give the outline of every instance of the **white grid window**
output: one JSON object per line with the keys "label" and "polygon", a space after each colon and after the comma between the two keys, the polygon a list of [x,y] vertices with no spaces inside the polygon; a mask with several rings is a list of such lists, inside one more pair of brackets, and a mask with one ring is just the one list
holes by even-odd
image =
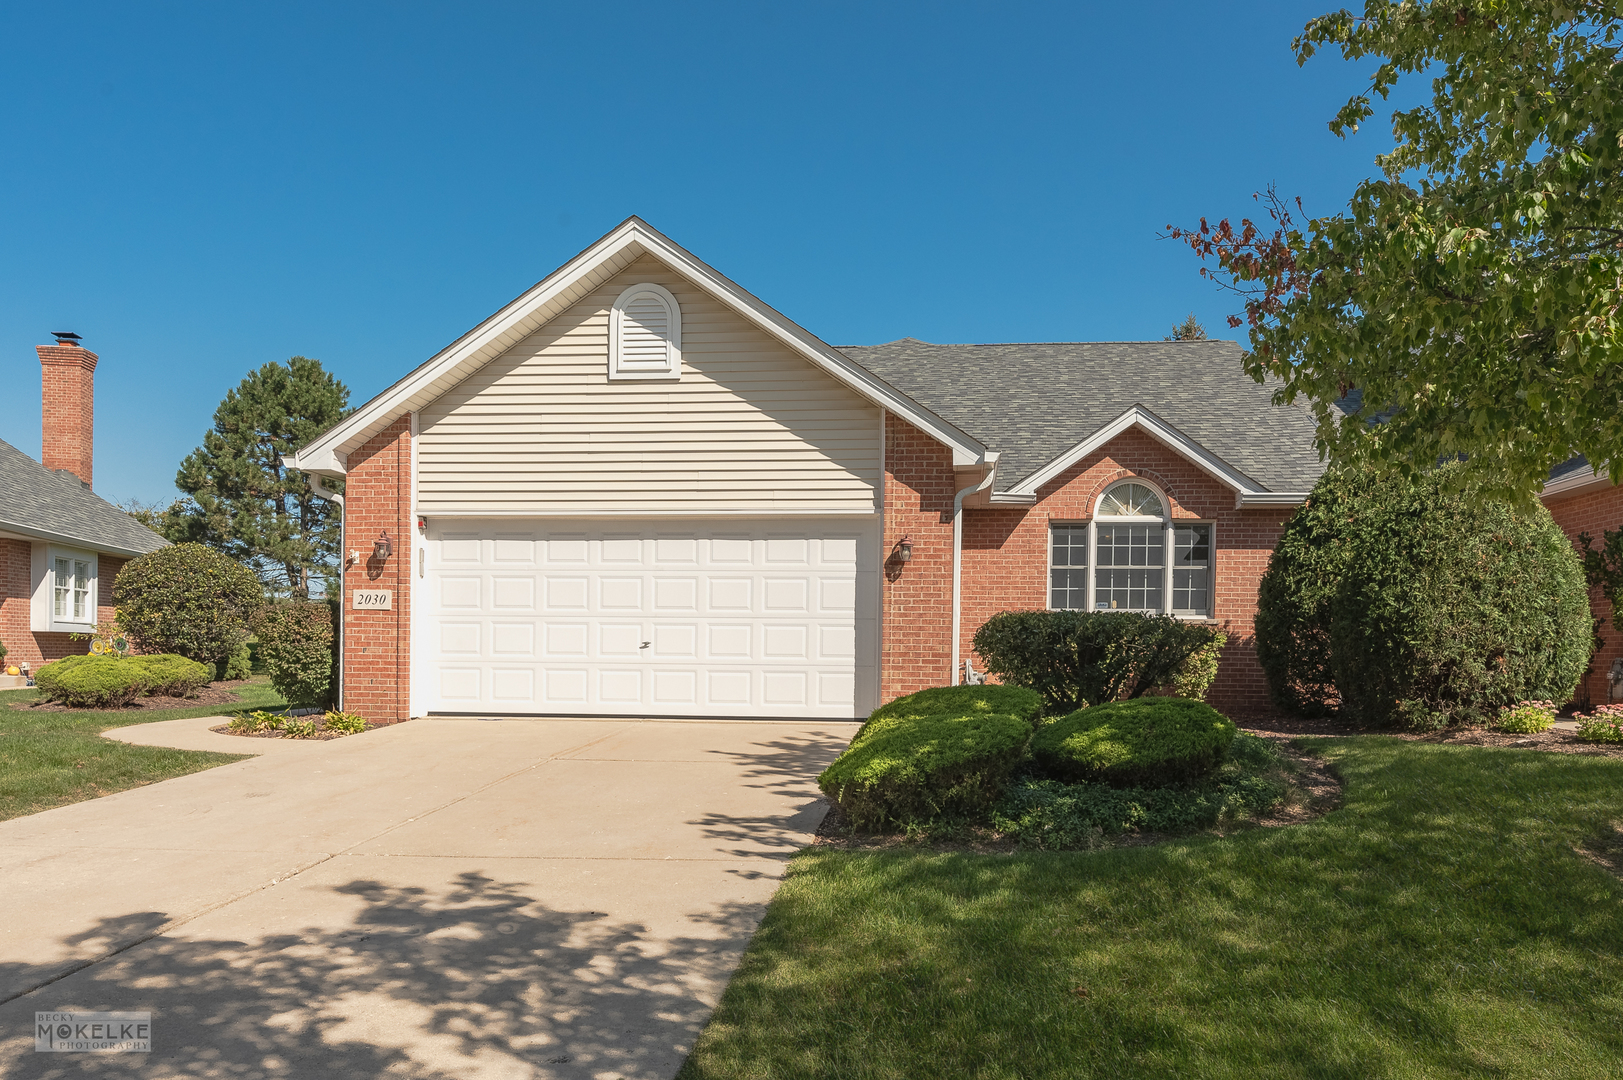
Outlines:
{"label": "white grid window", "polygon": [[52,620],[59,622],[85,624],[95,622],[95,602],[94,598],[95,564],[91,559],[69,555],[52,555]]}
{"label": "white grid window", "polygon": [[1126,481],[1109,488],[1099,499],[1093,524],[1057,524],[1051,525],[1049,607],[1056,610],[1128,611],[1171,614],[1188,618],[1211,618],[1213,607],[1213,526],[1203,523],[1172,522],[1165,497],[1144,483]]}

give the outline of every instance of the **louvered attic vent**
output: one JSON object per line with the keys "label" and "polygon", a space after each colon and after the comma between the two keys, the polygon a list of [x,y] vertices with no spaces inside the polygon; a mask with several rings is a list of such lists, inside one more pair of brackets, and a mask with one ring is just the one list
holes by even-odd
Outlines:
{"label": "louvered attic vent", "polygon": [[610,350],[608,375],[610,379],[679,379],[681,372],[681,320],[679,307],[674,296],[659,284],[644,283],[631,286],[621,293],[610,312]]}

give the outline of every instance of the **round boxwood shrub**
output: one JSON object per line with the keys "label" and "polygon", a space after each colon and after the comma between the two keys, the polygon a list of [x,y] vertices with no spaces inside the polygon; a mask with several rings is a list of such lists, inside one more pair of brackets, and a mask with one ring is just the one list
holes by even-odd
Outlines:
{"label": "round boxwood shrub", "polygon": [[302,602],[270,605],[262,609],[255,623],[259,658],[266,666],[274,689],[294,705],[320,705],[326,703],[332,681],[333,655],[332,615],[328,604]]}
{"label": "round boxwood shrub", "polygon": [[[1031,734],[1037,703],[1016,688],[981,686],[931,690],[899,699],[873,714],[853,742],[818,778],[819,786],[852,825],[865,831],[921,823],[943,816],[982,815],[1000,798]],[[989,702],[1020,708],[1022,715],[989,711]]]}
{"label": "round boxwood shrub", "polygon": [[1115,786],[1150,786],[1193,779],[1211,772],[1224,759],[1237,731],[1233,723],[1205,703],[1185,698],[1157,697],[1106,703],[1079,710],[1040,728],[1032,740],[1031,753],[1039,768],[1053,778],[1068,782],[1101,781]]}
{"label": "round boxwood shrub", "polygon": [[263,602],[263,589],[254,572],[214,550],[196,542],[166,546],[130,561],[120,571],[113,587],[121,626],[143,653],[174,653],[212,666],[233,653],[248,637],[249,625]]}
{"label": "round boxwood shrub", "polygon": [[137,666],[145,671],[147,681],[145,692],[157,696],[186,697],[210,683],[214,673],[211,667],[175,654],[129,656],[123,663]]}
{"label": "round boxwood shrub", "polygon": [[146,665],[132,658],[81,655],[68,657],[43,665],[36,674],[36,684],[48,700],[76,708],[108,709],[128,705],[146,692],[150,678]]}

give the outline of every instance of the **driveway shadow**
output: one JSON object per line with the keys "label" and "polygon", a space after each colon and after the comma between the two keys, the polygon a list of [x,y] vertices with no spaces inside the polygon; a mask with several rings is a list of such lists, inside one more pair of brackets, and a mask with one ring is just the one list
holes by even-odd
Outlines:
{"label": "driveway shadow", "polygon": [[[748,749],[739,751],[716,750],[711,753],[734,762],[745,786],[770,791],[790,799],[793,809],[786,813],[762,815],[706,814],[689,822],[701,827],[707,837],[741,846],[722,851],[740,858],[765,858],[783,862],[804,846],[801,835],[814,833],[828,807],[815,779],[846,747],[849,740],[842,736],[815,732],[782,736],[752,744]],[[748,878],[765,876],[762,871],[734,871]]]}
{"label": "driveway shadow", "polygon": [[[410,1077],[424,1080],[532,1077],[670,1077],[679,1069],[762,914],[763,904],[721,905],[694,919],[694,936],[654,936],[640,923],[613,920],[601,912],[554,910],[526,895],[525,887],[466,872],[436,891],[355,879],[332,890],[363,905],[349,924],[242,941],[163,935],[0,1006],[0,1073],[8,1077],[151,1076],[220,1077]],[[152,1010],[154,1051],[149,1055],[36,1054],[31,1047],[34,1010]],[[139,913],[111,919],[74,939],[126,940],[132,928],[162,915]]]}

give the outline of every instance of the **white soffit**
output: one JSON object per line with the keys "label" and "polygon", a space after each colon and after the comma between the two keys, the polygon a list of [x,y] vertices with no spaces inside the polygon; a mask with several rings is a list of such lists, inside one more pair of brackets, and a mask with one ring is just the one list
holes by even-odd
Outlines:
{"label": "white soffit", "polygon": [[339,475],[346,470],[346,456],[404,414],[422,408],[546,324],[645,253],[656,258],[786,344],[815,365],[868,400],[905,419],[952,449],[955,464],[984,463],[987,448],[963,431],[918,404],[734,284],[634,216],[581,253],[295,454],[294,466],[310,473]]}
{"label": "white soffit", "polygon": [[1556,480],[1545,483],[1540,492],[1541,499],[1574,493],[1594,487],[1611,486],[1609,475],[1592,470],[1580,469]]}
{"label": "white soffit", "polygon": [[1143,406],[1135,405],[1094,433],[1022,480],[1011,489],[992,495],[991,503],[1007,505],[1031,505],[1037,501],[1040,488],[1056,479],[1074,465],[1132,427],[1138,427],[1236,492],[1236,507],[1301,505],[1309,493],[1268,491]]}

